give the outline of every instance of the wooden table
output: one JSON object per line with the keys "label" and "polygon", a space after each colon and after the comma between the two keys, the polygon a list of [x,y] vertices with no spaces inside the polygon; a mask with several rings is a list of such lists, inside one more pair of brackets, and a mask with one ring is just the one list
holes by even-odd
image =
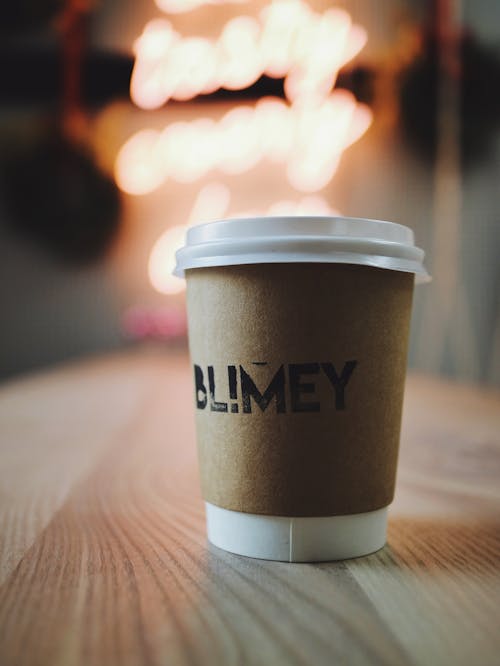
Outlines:
{"label": "wooden table", "polygon": [[309,664],[480,665],[500,663],[500,514],[500,394],[415,375],[408,380],[397,497],[391,511],[388,547],[373,556],[341,563],[291,564],[252,560],[228,554],[206,544],[203,507],[198,488],[193,425],[191,376],[186,355],[149,350],[77,363],[9,383],[0,390],[1,457],[0,480],[0,665],[164,665]]}

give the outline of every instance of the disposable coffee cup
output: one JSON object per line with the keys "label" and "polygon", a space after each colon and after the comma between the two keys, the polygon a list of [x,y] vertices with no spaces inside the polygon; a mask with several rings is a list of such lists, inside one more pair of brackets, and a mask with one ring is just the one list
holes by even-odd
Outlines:
{"label": "disposable coffee cup", "polygon": [[188,229],[185,246],[177,252],[176,275],[186,277],[189,341],[194,381],[194,396],[201,481],[206,508],[208,540],[216,546],[239,555],[291,562],[326,561],[356,557],[379,550],[386,542],[387,509],[394,496],[410,320],[414,283],[429,279],[423,265],[424,252],[415,246],[412,230],[399,224],[366,219],[322,217],[270,217],[218,221]]}

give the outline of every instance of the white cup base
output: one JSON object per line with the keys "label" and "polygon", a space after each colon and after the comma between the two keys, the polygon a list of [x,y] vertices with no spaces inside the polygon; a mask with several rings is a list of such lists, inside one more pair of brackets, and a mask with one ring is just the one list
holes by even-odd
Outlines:
{"label": "white cup base", "polygon": [[291,562],[314,562],[340,560],[358,557],[375,552],[385,545],[387,525],[387,507],[372,512],[328,517],[291,517],[258,515],[228,510],[206,502],[206,511],[208,539],[214,545],[224,550],[237,554],[255,558]]}

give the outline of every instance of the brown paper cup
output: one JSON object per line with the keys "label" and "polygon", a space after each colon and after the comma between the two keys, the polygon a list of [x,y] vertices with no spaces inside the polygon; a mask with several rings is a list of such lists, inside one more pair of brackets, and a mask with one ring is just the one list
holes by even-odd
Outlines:
{"label": "brown paper cup", "polygon": [[394,496],[414,273],[360,264],[309,261],[287,262],[186,268],[189,336],[194,382],[194,396],[202,492],[207,505],[209,536],[214,543],[234,552],[273,559],[308,560],[351,557],[378,549],[385,541],[386,511]]}

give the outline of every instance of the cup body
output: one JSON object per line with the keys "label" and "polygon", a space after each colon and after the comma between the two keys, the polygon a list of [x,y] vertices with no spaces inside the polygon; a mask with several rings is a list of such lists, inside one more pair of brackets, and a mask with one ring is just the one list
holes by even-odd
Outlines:
{"label": "cup body", "polygon": [[175,274],[186,278],[190,349],[193,366],[197,431],[202,489],[206,504],[208,539],[217,546],[242,555],[288,561],[316,561],[356,557],[379,549],[386,541],[387,508],[394,494],[413,284],[430,279],[423,265],[424,252],[415,245],[412,230],[402,225],[371,219],[297,216],[222,220],[188,229],[185,245],[177,252]]}
{"label": "cup body", "polygon": [[194,380],[197,435],[202,491],[206,502],[209,540],[227,550],[256,557],[294,561],[341,559],[373,552],[385,544],[386,510],[394,495],[414,277],[413,273],[362,265],[298,262],[199,267],[186,270],[189,340]]}

